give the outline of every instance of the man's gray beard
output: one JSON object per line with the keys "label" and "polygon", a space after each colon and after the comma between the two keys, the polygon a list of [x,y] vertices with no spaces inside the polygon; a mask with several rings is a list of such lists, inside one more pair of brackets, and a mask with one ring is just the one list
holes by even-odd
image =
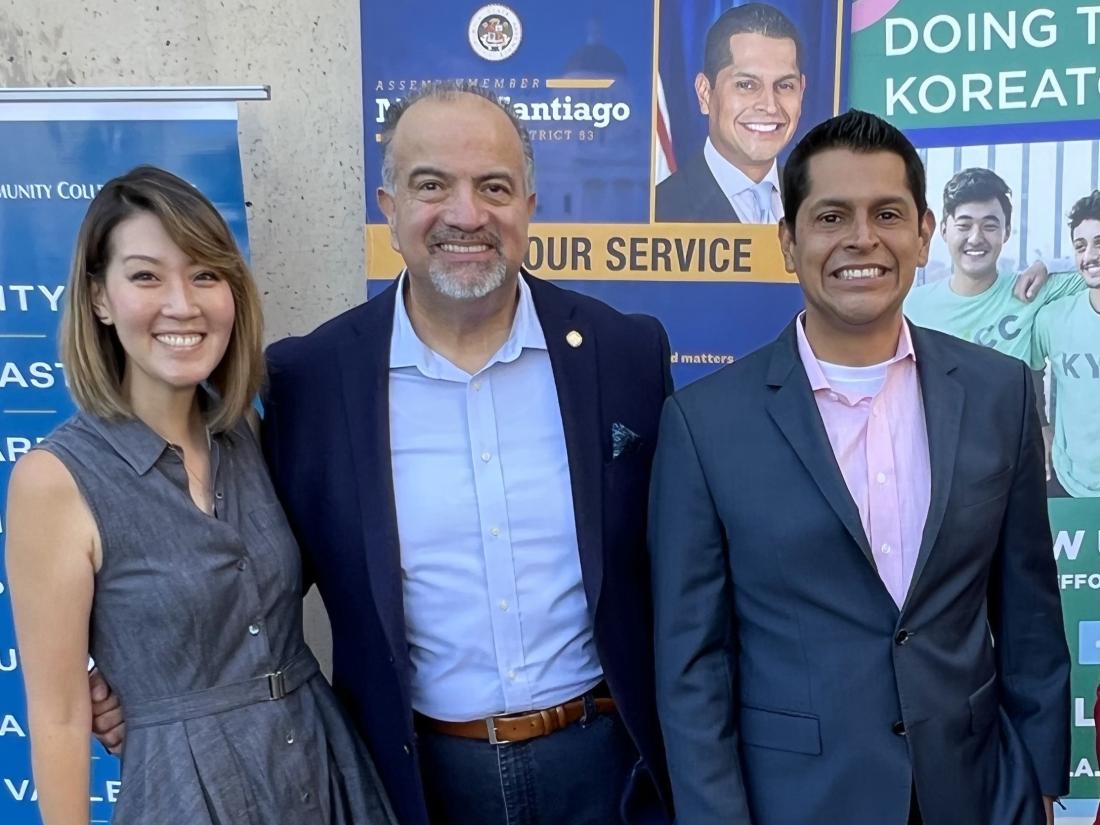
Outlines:
{"label": "man's gray beard", "polygon": [[444,296],[458,300],[475,300],[485,296],[504,284],[506,276],[506,264],[502,260],[494,263],[482,272],[482,277],[471,279],[456,276],[449,272],[442,266],[433,261],[429,267],[429,277],[435,289]]}

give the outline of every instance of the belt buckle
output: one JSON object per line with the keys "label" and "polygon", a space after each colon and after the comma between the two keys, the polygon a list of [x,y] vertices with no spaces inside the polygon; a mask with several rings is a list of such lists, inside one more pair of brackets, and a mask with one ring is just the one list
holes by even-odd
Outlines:
{"label": "belt buckle", "polygon": [[506,740],[498,738],[495,726],[495,717],[490,717],[485,720],[490,744],[497,745],[509,744],[512,740]]}
{"label": "belt buckle", "polygon": [[273,673],[266,674],[267,676],[271,700],[278,700],[283,698],[287,695],[285,673],[280,670]]}

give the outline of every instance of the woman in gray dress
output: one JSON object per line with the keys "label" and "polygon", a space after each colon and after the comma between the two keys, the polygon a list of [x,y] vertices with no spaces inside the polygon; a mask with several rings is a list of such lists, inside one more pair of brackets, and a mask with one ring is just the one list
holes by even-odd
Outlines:
{"label": "woman in gray dress", "polygon": [[81,227],[62,320],[62,358],[79,412],[17,463],[9,483],[7,569],[27,692],[34,773],[44,825],[88,825],[90,701],[86,668],[89,651],[120,700],[127,727],[114,823],[229,825],[392,823],[392,815],[366,750],[351,727],[302,638],[300,555],[270,483],[247,415],[262,378],[261,314],[255,285],[224,221],[198,190],[168,172],[144,166],[108,183],[94,199]]}

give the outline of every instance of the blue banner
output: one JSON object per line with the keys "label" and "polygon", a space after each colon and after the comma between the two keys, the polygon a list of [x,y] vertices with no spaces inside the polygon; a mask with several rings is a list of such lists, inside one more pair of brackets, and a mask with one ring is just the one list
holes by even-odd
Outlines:
{"label": "blue banner", "polygon": [[[91,199],[107,180],[144,163],[170,170],[193,183],[218,206],[246,254],[248,250],[242,179],[238,152],[236,104],[38,104],[0,103],[0,260],[0,500],[5,500],[12,464],[73,412],[57,350],[57,331],[71,256],[78,228]],[[6,825],[37,825],[40,821],[31,766],[26,706],[6,583],[0,566],[0,821]],[[118,761],[94,744],[90,797],[92,823],[108,823],[119,790]],[[3,558],[3,525],[0,521],[0,563]]]}

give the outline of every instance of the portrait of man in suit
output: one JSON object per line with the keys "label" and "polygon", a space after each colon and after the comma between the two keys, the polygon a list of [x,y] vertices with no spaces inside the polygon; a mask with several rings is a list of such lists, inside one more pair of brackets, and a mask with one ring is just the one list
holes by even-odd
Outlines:
{"label": "portrait of man in suit", "polygon": [[1052,800],[1069,789],[1069,668],[1045,493],[1042,442],[1027,365],[1016,358],[905,322],[901,307],[937,227],[926,202],[924,169],[914,148],[898,130],[873,115],[852,111],[819,124],[798,143],[785,166],[780,238],[786,269],[798,276],[806,307],[772,343],[675,394],[665,405],[653,471],[649,534],[654,595],[657,698],[679,824],[800,825],[841,822],[851,825],[1037,825],[1052,821]]}
{"label": "portrait of man in suit", "polygon": [[806,83],[802,68],[802,44],[794,24],[782,11],[767,3],[750,3],[728,9],[711,25],[706,36],[703,67],[696,76],[694,87],[700,113],[708,118],[708,136],[703,147],[656,187],[655,217],[658,222],[714,222],[777,223],[783,214],[777,157],[791,139],[798,125]]}

